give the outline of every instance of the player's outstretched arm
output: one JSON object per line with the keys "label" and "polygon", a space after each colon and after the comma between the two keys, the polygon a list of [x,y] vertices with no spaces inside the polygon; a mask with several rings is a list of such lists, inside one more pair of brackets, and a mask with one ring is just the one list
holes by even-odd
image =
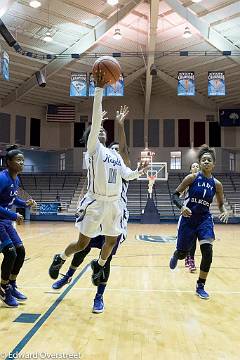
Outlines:
{"label": "player's outstretched arm", "polygon": [[87,143],[87,148],[89,155],[93,154],[96,150],[97,144],[99,143],[98,136],[100,131],[102,119],[102,105],[103,87],[96,87],[95,90],[94,100],[93,104],[92,123],[90,132]]}
{"label": "player's outstretched arm", "polygon": [[226,208],[225,209],[224,200],[224,196],[222,183],[220,181],[216,180],[216,197],[218,205],[220,212],[219,218],[222,222],[227,223],[228,221],[229,214]]}
{"label": "player's outstretched arm", "polygon": [[127,144],[125,131],[124,126],[124,121],[126,117],[129,112],[128,108],[125,104],[124,106],[121,106],[120,110],[116,112],[116,120],[118,124],[119,136],[119,152],[123,160],[125,165],[128,167],[132,166],[131,165],[130,161],[128,148]]}
{"label": "player's outstretched arm", "polygon": [[121,158],[121,177],[125,180],[127,181],[136,179],[142,175],[144,171],[148,166],[149,164],[146,162],[141,162],[137,169],[133,171],[134,170],[132,170],[124,164],[123,160]]}

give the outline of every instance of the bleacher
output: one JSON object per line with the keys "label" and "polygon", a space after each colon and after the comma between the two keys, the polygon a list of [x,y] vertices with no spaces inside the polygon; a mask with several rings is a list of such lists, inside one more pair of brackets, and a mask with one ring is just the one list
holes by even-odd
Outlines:
{"label": "bleacher", "polygon": [[[86,174],[36,174],[32,175],[26,174],[22,174],[21,179],[23,188],[39,203],[44,202],[54,202],[58,199],[61,204],[60,209],[62,213],[73,215],[76,210],[78,201],[80,196],[86,192]],[[177,220],[179,216],[179,210],[171,203],[171,195],[186,174],[171,174],[170,172],[168,181],[156,181],[153,190],[153,198],[160,214],[161,220]],[[225,203],[227,208],[231,215],[236,216],[240,216],[240,174],[216,174],[216,177],[223,183],[225,198]],[[148,182],[135,180],[130,182],[128,193],[128,209],[130,213],[130,220],[139,221],[147,201],[148,191]],[[211,211],[214,216],[218,216],[219,212],[216,200],[211,206]]]}
{"label": "bleacher", "polygon": [[78,188],[79,183],[81,178],[79,174],[75,175],[70,174],[40,174],[28,175],[24,174],[20,176],[22,184],[23,189],[29,193],[35,200],[38,204],[42,202],[58,202],[62,205],[60,205],[59,210],[63,212],[67,212],[72,201]]}

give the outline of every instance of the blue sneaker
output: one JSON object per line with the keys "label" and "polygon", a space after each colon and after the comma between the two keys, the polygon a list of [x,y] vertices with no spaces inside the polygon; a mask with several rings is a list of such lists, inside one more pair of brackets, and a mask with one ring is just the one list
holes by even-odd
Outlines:
{"label": "blue sneaker", "polygon": [[178,259],[176,255],[175,256],[175,251],[172,257],[171,257],[169,265],[170,269],[174,270],[176,268],[178,261]]}
{"label": "blue sneaker", "polygon": [[64,276],[59,280],[52,284],[52,288],[56,290],[59,289],[60,289],[64,286],[70,283],[72,279],[72,277],[71,277],[66,274],[61,276]]}
{"label": "blue sneaker", "polygon": [[9,284],[6,288],[1,290],[0,294],[0,298],[7,308],[8,307],[18,307],[18,301],[13,296],[11,292],[11,287]]}
{"label": "blue sneaker", "polygon": [[205,300],[209,299],[209,295],[204,289],[204,284],[202,283],[197,283],[196,290],[196,295],[198,295],[201,299],[205,299]]}
{"label": "blue sneaker", "polygon": [[14,282],[14,284],[10,284],[10,287],[12,296],[20,302],[23,302],[27,300],[27,297],[23,294],[17,289],[17,286]]}
{"label": "blue sneaker", "polygon": [[92,312],[95,313],[100,313],[104,312],[104,307],[103,296],[99,294],[97,294],[94,299],[94,302]]}

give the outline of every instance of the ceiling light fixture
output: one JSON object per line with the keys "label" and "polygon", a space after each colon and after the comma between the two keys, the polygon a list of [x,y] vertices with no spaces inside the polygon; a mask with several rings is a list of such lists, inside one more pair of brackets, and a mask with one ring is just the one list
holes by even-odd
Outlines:
{"label": "ceiling light fixture", "polygon": [[32,1],[31,2],[30,0],[29,5],[34,8],[39,8],[42,4],[40,1],[34,0]]}
{"label": "ceiling light fixture", "polygon": [[115,29],[115,33],[114,31],[113,38],[116,40],[121,40],[122,38],[121,32],[119,26],[118,28],[119,23],[118,16],[118,12],[119,10],[117,5],[117,27]]}
{"label": "ceiling light fixture", "polygon": [[116,6],[114,5],[118,4],[118,0],[107,0],[107,3],[112,6]]}
{"label": "ceiling light fixture", "polygon": [[116,28],[114,34],[113,33],[113,38],[116,40],[121,40],[122,38],[122,36],[119,28]]}
{"label": "ceiling light fixture", "polygon": [[183,35],[184,38],[190,38],[192,35],[190,28],[187,26],[186,25]]}
{"label": "ceiling light fixture", "polygon": [[199,3],[203,0],[192,0],[193,3]]}
{"label": "ceiling light fixture", "polygon": [[53,40],[53,39],[50,32],[48,31],[45,36],[43,40],[46,42],[52,42]]}

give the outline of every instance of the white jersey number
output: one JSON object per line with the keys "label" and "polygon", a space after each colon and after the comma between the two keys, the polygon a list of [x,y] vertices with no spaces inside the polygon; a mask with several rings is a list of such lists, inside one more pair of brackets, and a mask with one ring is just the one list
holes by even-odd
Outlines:
{"label": "white jersey number", "polygon": [[116,182],[117,173],[117,169],[110,168],[109,170],[109,174],[108,183],[111,183],[115,184]]}

